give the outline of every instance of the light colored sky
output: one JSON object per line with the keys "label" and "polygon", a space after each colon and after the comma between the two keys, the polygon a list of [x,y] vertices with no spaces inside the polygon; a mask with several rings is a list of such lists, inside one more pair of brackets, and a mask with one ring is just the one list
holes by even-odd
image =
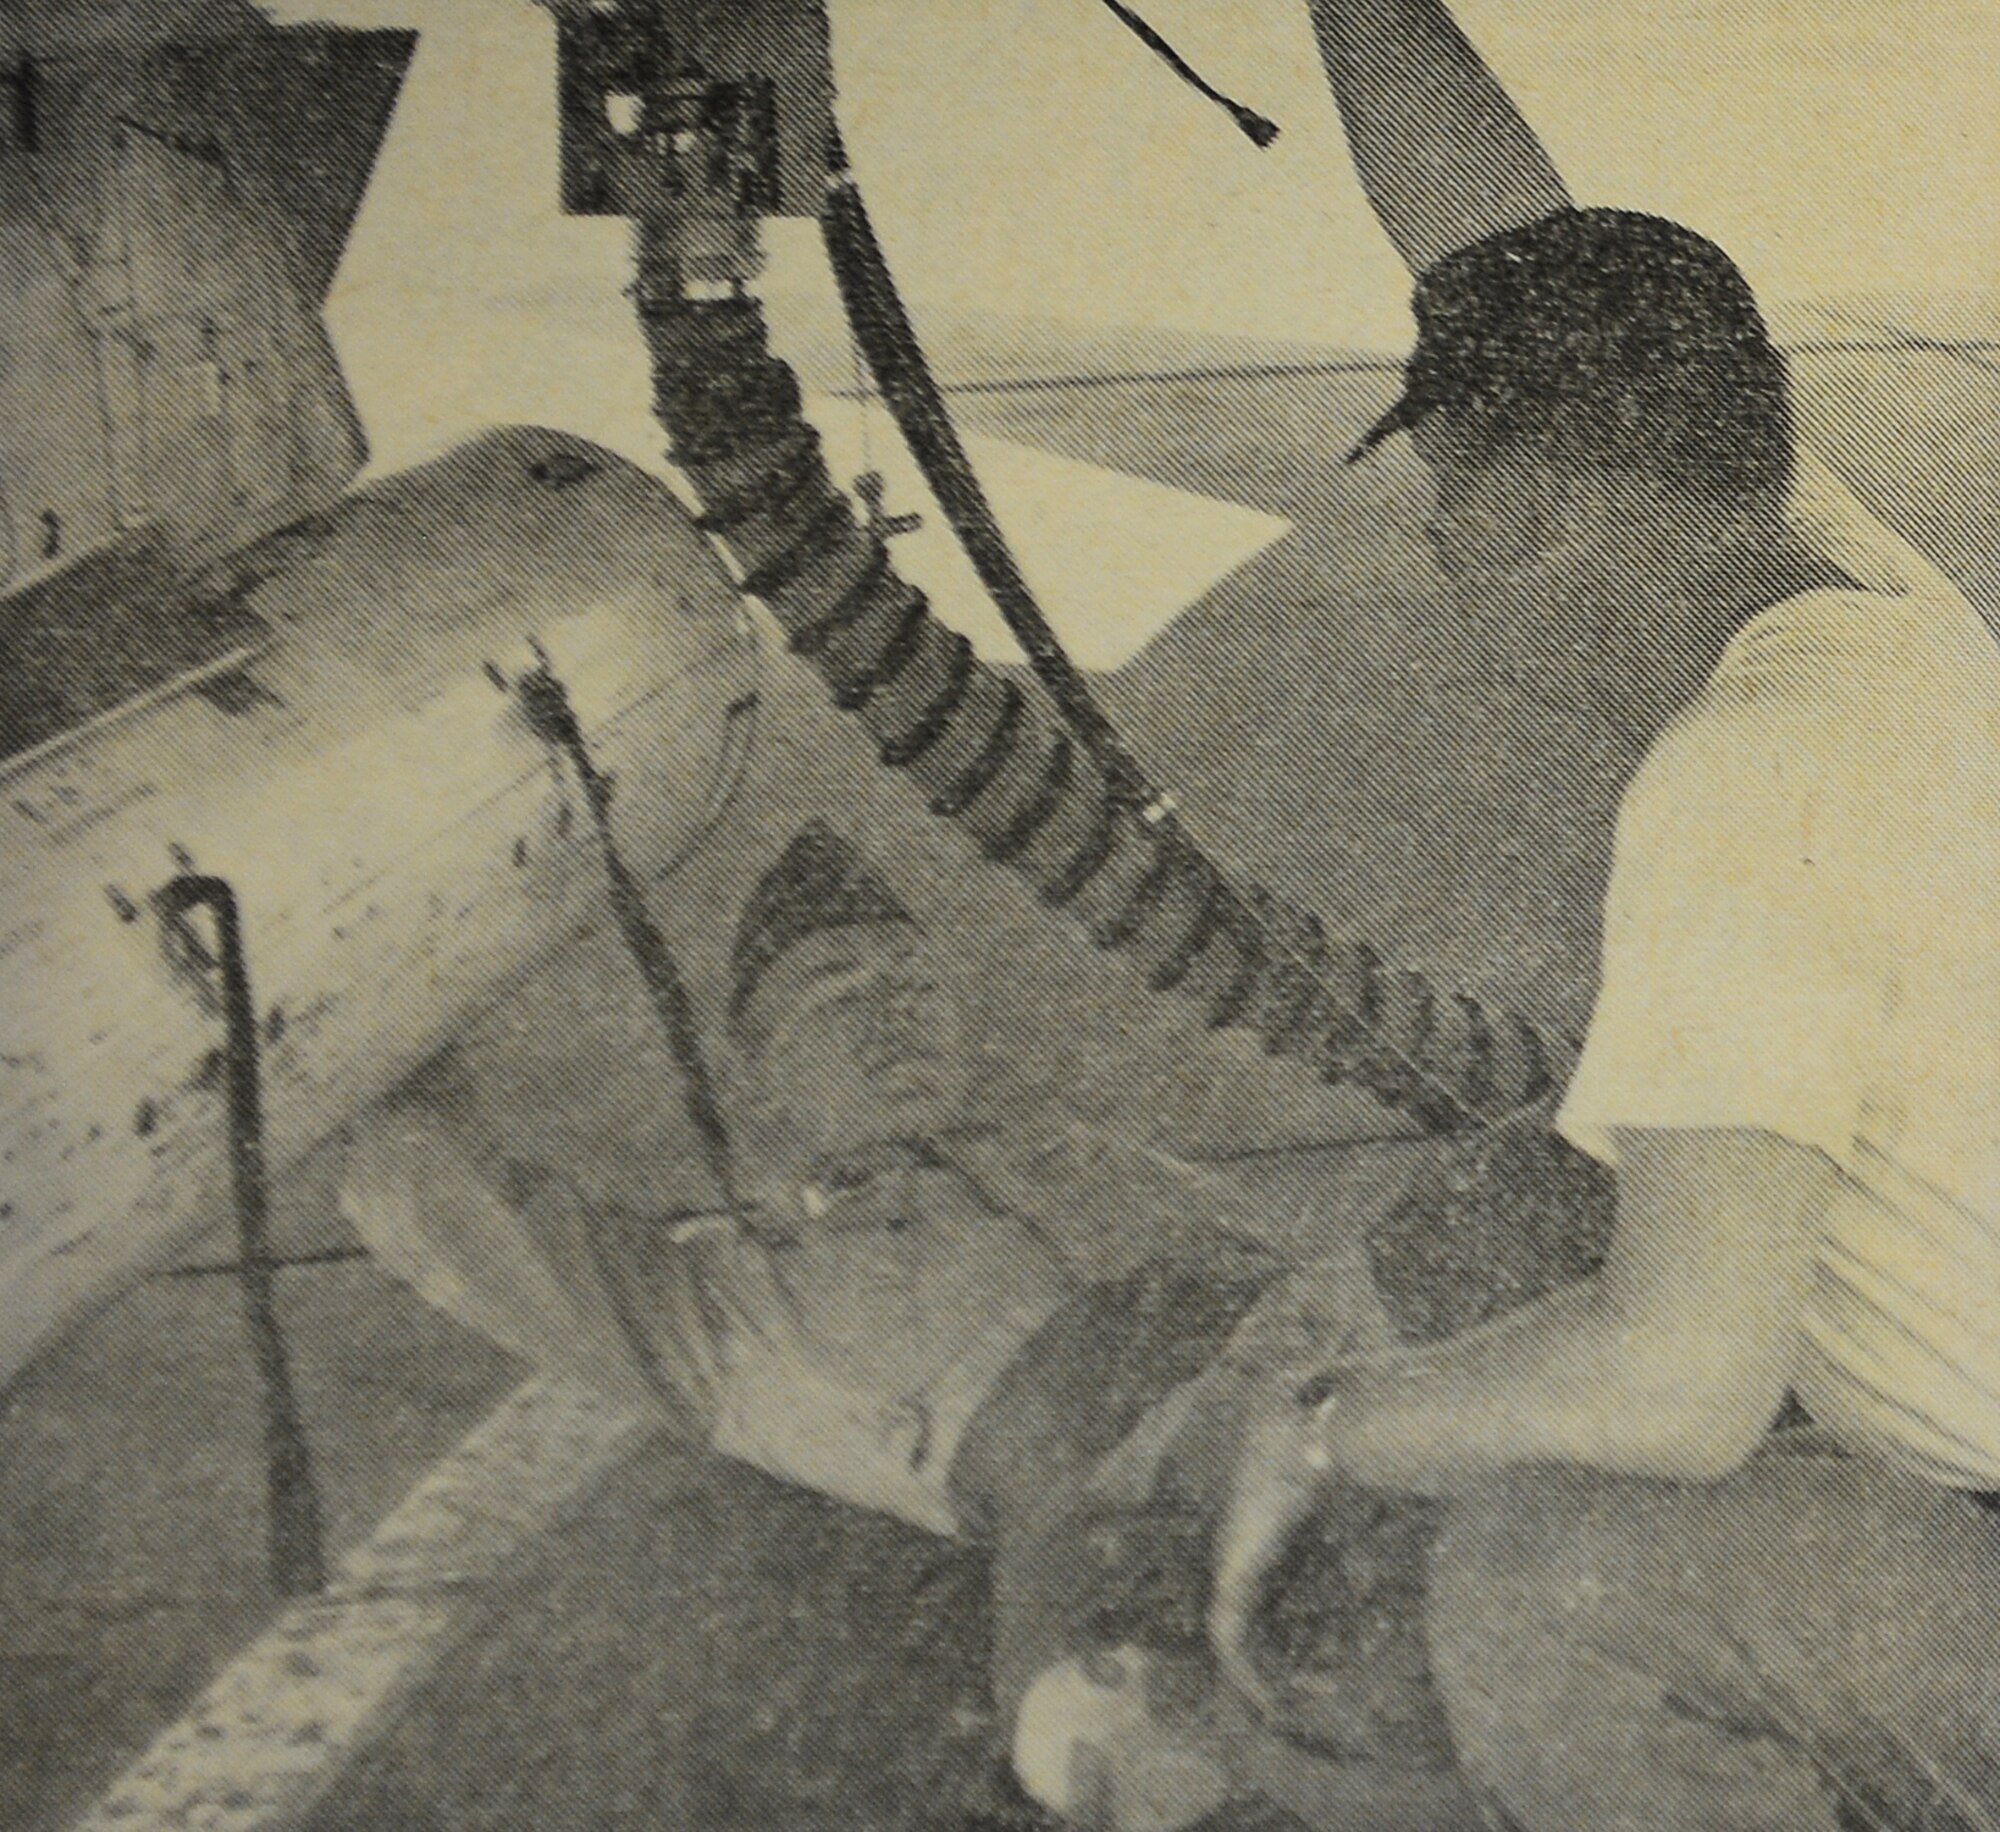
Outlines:
{"label": "light colored sky", "polygon": [[[1216,82],[1282,123],[1283,137],[1264,153],[1174,79],[1093,0],[832,0],[843,128],[894,268],[917,316],[959,310],[1299,340],[1400,354],[1407,336],[1407,284],[1354,184],[1301,0],[1143,0],[1149,14]],[[1836,295],[1994,290],[2000,272],[2000,118],[1988,86],[2000,62],[2000,5],[1979,0],[1461,0],[1467,27],[1544,134],[1579,197],[1674,214],[1723,241],[1772,305]],[[625,226],[557,214],[552,19],[529,0],[276,0],[279,18],[416,26],[424,35],[328,313],[381,465],[406,463],[480,424],[516,419],[560,425],[641,457],[654,456],[642,355],[627,301]],[[831,295],[812,226],[777,224],[768,288]]]}
{"label": "light colored sky", "polygon": [[[1404,282],[1360,205],[1298,0],[1145,0],[1149,15],[1217,82],[1281,122],[1286,134],[1264,154],[1170,77],[1092,0],[833,0],[843,124],[905,291],[934,304],[1384,346],[1401,342]],[[2000,119],[1990,81],[2000,62],[2000,6],[1978,0],[1462,0],[1464,22],[1544,134],[1580,198],[1662,210],[1717,236],[1774,301],[1861,291],[1991,288],[2000,274]],[[554,219],[549,20],[526,0],[282,0],[280,16],[415,25],[427,34],[397,133],[399,143],[345,277],[350,287],[382,282],[415,262],[479,288],[538,292],[617,240]]]}

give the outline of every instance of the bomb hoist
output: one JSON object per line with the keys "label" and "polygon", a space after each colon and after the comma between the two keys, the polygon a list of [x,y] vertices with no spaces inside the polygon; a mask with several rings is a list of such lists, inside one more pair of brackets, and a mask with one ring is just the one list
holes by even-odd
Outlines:
{"label": "bomb hoist", "polygon": [[[733,557],[743,590],[767,605],[787,641],[874,738],[884,765],[909,773],[935,815],[961,826],[988,860],[1014,869],[1048,905],[1070,911],[1100,948],[1129,954],[1151,988],[1191,1000],[1211,1027],[1242,1026],[1331,1082],[1352,1081],[1432,1130],[1483,1129],[1537,1108],[1562,1077],[1564,1055],[1524,1019],[1383,961],[1365,940],[1329,938],[1318,920],[1260,887],[1235,882],[1192,837],[1170,799],[1151,784],[1045,619],[980,488],[897,291],[830,119],[819,146],[820,225],[855,341],[943,513],[1026,654],[1042,694],[984,663],[896,570],[880,513],[859,515],[830,475],[793,371],[770,352],[762,306],[747,288],[761,268],[759,216],[778,207],[786,167],[803,165],[798,125],[783,123],[773,76],[713,76],[694,43],[649,9],[559,1],[566,203],[633,220],[637,274],[632,292],[650,356],[654,412],[701,507],[701,524]],[[1260,145],[1276,131],[1216,95]]]}

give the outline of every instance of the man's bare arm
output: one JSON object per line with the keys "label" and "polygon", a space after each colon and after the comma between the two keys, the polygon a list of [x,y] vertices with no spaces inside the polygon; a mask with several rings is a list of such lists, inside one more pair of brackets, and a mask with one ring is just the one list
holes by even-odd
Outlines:
{"label": "man's bare arm", "polygon": [[1620,1132],[1619,1221],[1605,1269],[1503,1320],[1428,1349],[1335,1368],[1325,1378],[1329,1402],[1310,1414],[1280,1400],[1241,1450],[1231,1505],[1216,1544],[1210,1639],[1231,1681],[1254,1699],[1266,1695],[1250,1646],[1258,1600],[1291,1535],[1311,1515],[1336,1475],[1380,1489],[1451,1495],[1516,1466],[1563,1463],[1634,1475],[1700,1480],[1721,1475],[1753,1452],[1796,1373],[1812,1259],[1812,1220],[1828,1199],[1838,1172],[1823,1154],[1758,1130]]}
{"label": "man's bare arm", "polygon": [[1570,205],[1570,196],[1545,149],[1439,0],[1309,0],[1314,27],[1363,189],[1385,230],[1412,273],[1421,273],[1444,255],[1496,232],[1526,225]]}
{"label": "man's bare arm", "polygon": [[1621,1133],[1620,1216],[1603,1272],[1507,1319],[1438,1346],[1344,1374],[1325,1435],[1333,1464],[1370,1485],[1444,1492],[1522,1463],[1572,1463],[1634,1474],[1700,1479],[1722,1474],[1756,1447],[1796,1371],[1811,1255],[1811,1219],[1829,1199],[1837,1172],[1822,1154],[1759,1131]]}

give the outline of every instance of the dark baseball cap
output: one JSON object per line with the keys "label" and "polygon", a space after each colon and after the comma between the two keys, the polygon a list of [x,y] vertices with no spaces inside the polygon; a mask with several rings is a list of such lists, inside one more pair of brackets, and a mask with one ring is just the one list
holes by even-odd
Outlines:
{"label": "dark baseball cap", "polygon": [[[1622,397],[1623,437],[1644,439],[1649,416],[1628,403],[1665,407],[1668,426],[1699,442],[1701,420],[1717,428],[1774,394],[1782,412],[1783,368],[1750,288],[1735,264],[1716,244],[1671,221],[1637,212],[1571,208],[1483,239],[1442,258],[1419,279],[1412,302],[1418,330],[1402,393],[1348,454],[1350,464],[1439,411],[1450,411],[1521,436],[1606,417],[1606,403]],[[1707,411],[1719,388],[1731,392],[1726,412]],[[1612,440],[1622,435],[1616,426],[1598,429]]]}

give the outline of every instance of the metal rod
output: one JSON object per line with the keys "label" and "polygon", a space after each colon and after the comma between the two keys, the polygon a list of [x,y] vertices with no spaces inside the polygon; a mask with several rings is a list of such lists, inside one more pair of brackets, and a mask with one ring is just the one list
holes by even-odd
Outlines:
{"label": "metal rod", "polygon": [[257,1022],[240,910],[232,885],[218,877],[184,874],[170,881],[156,896],[156,907],[168,925],[184,925],[190,910],[208,907],[216,923],[215,970],[219,980],[225,1034],[224,1073],[231,1183],[238,1230],[238,1268],[244,1317],[258,1376],[266,1455],[268,1555],[273,1584],[281,1595],[294,1596],[320,1590],[326,1582],[322,1512],[274,1298]]}
{"label": "metal rod", "polygon": [[684,1103],[699,1140],[708,1169],[728,1212],[737,1213],[737,1189],[727,1128],[701,1046],[691,1000],[675,959],[647,910],[641,890],[620,852],[609,820],[613,785],[596,767],[565,686],[540,650],[538,666],[516,683],[527,717],[535,732],[567,758],[581,786],[596,831],[608,881],[610,901],[623,936],[662,1025],[682,1079]]}
{"label": "metal rod", "polygon": [[[368,1250],[361,1247],[343,1247],[284,1257],[268,1258],[266,1264],[273,1272],[355,1262],[370,1258]],[[181,1279],[242,1274],[245,1262],[237,1260],[174,1266],[161,1269],[153,1277]]]}

